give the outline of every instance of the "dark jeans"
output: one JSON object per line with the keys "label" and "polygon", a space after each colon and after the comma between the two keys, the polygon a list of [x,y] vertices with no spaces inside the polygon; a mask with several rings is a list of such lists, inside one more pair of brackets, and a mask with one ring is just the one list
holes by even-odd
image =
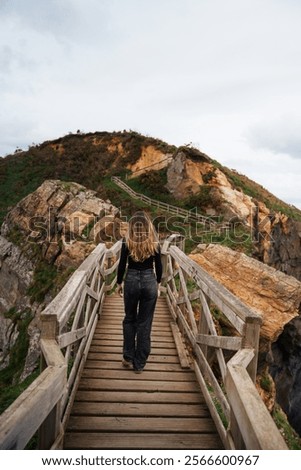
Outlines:
{"label": "dark jeans", "polygon": [[124,285],[124,297],[125,317],[123,321],[123,332],[124,336],[123,353],[124,359],[133,362],[134,369],[142,369],[145,365],[151,349],[151,331],[152,323],[158,292],[158,288],[156,278],[153,270],[149,269],[142,271],[133,269],[129,269],[126,275]]}

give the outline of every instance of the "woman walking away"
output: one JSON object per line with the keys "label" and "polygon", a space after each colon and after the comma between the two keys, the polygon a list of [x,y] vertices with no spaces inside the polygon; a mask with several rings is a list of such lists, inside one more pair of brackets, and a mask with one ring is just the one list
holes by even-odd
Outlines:
{"label": "woman walking away", "polygon": [[123,321],[123,359],[122,363],[125,368],[133,366],[135,373],[141,373],[149,356],[151,347],[151,330],[154,311],[158,295],[158,290],[162,274],[162,267],[159,242],[157,234],[153,225],[147,214],[142,211],[138,211],[132,217],[129,222],[129,226],[127,234],[123,241],[117,275],[117,282],[118,286],[117,291],[121,296],[123,292],[122,282],[126,267],[127,265],[127,271],[124,283],[124,299],[125,317]]}

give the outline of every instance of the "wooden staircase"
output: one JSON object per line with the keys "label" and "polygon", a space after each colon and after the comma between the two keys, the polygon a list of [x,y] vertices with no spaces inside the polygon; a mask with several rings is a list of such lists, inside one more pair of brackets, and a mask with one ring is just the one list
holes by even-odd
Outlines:
{"label": "wooden staircase", "polygon": [[152,351],[145,369],[141,375],[122,367],[122,340],[123,300],[116,295],[106,297],[76,394],[65,435],[64,449],[222,449],[223,446],[198,385],[194,371],[185,366],[185,359],[179,345],[179,338],[174,336],[174,327],[165,297],[159,297],[155,312],[152,333]]}

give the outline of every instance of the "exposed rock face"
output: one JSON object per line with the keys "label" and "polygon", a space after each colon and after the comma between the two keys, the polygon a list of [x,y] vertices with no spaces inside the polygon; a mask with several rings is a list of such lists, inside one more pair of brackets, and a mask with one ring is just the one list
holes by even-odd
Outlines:
{"label": "exposed rock face", "polygon": [[13,308],[21,311],[29,307],[30,304],[29,299],[26,295],[27,290],[32,281],[34,266],[31,260],[27,259],[21,251],[21,249],[0,235],[0,369],[6,366],[9,360],[9,352],[11,345],[15,343],[18,333],[16,326],[10,318],[6,318],[4,314]]}
{"label": "exposed rock face", "polygon": [[1,236],[0,237],[0,314],[2,314],[13,307],[20,309],[25,309],[28,305],[28,301],[24,298],[24,294],[28,288],[32,281],[34,268],[34,263],[30,260],[22,253],[21,249]]}
{"label": "exposed rock face", "polygon": [[212,164],[210,158],[194,149],[182,149],[177,150],[168,168],[167,175],[168,182],[166,187],[176,198],[183,199],[192,194],[198,194],[202,187],[206,187],[210,196],[211,201],[207,201],[206,206],[201,208],[210,216],[223,214],[225,220],[229,221],[234,218],[238,218],[245,223],[250,225],[253,217],[255,205],[251,197],[238,190],[234,189],[224,173]]}
{"label": "exposed rock face", "polygon": [[189,256],[199,264],[216,279],[243,301],[247,305],[257,310],[263,319],[263,324],[261,328],[261,337],[272,343],[275,342],[283,330],[285,325],[298,315],[298,311],[301,300],[301,283],[294,278],[286,275],[258,261],[243,254],[217,244],[212,244],[208,245],[201,245]]}
{"label": "exposed rock face", "polygon": [[141,155],[139,159],[135,163],[131,165],[126,166],[131,170],[133,176],[139,176],[150,171],[157,171],[167,167],[168,163],[172,160],[172,155],[161,151],[152,145],[143,146],[141,150]]}
{"label": "exposed rock face", "polygon": [[[223,215],[225,221],[239,221],[250,228],[250,236],[257,240],[255,256],[261,261],[301,281],[301,223],[291,219],[279,212],[272,213],[264,203],[253,198],[242,191],[234,188],[232,183],[222,171],[213,164],[209,157],[194,149],[186,148],[180,148],[175,154],[167,169],[167,188],[177,199],[184,199],[193,194],[200,196],[198,201],[202,207],[202,211],[209,216]],[[206,199],[202,204],[202,192],[205,188]]]}
{"label": "exposed rock face", "polygon": [[300,405],[301,393],[301,310],[299,316],[290,322],[285,328],[279,339],[272,347],[272,356],[271,373],[275,382],[277,391],[277,400],[286,413],[291,424],[301,436],[301,409]]}
{"label": "exposed rock face", "polygon": [[66,183],[56,180],[45,181],[34,193],[29,195],[17,204],[10,212],[3,223],[1,231],[3,236],[9,236],[11,232],[17,230],[22,238],[22,245],[26,245],[26,252],[30,251],[30,245],[37,245],[42,246],[43,255],[50,263],[54,263],[59,268],[65,268],[69,266],[77,267],[96,246],[97,231],[93,229],[94,239],[89,238],[90,233],[98,221],[109,215],[114,219],[118,213],[118,209],[108,201],[104,201],[98,198],[95,191],[88,190],[83,186],[76,183]]}
{"label": "exposed rock face", "polygon": [[295,277],[301,281],[301,222],[295,221],[282,214],[278,213],[273,215],[268,214],[260,219],[254,234],[257,241],[257,257],[265,263],[278,269],[287,274]]}
{"label": "exposed rock face", "polygon": [[189,150],[179,149],[175,154],[168,168],[167,175],[167,189],[177,198],[182,199],[186,197],[190,194],[196,194],[200,189],[200,185],[205,184],[201,176],[207,173],[213,168],[208,157],[199,152],[202,157],[201,161],[193,161],[188,155]]}
{"label": "exposed rock face", "polygon": [[[7,365],[9,358],[9,351],[17,339],[18,333],[16,326],[5,314],[11,308],[21,312],[28,308],[32,311],[34,318],[28,328],[30,342],[24,370],[21,379],[26,378],[34,369],[39,353],[39,313],[42,307],[36,302],[32,305],[28,294],[28,289],[33,282],[36,265],[42,259],[57,267],[58,271],[63,272],[68,268],[75,268],[86,258],[99,242],[115,242],[115,238],[121,236],[120,224],[117,217],[119,210],[108,201],[104,201],[96,197],[96,193],[76,183],[65,183],[58,180],[50,180],[43,183],[37,190],[20,201],[8,214],[1,228],[0,245],[0,333],[0,369]],[[44,300],[45,304],[51,300],[50,295]]]}
{"label": "exposed rock face", "polygon": [[201,245],[189,256],[245,303],[258,311],[264,320],[261,331],[258,371],[266,373],[267,364],[270,364],[270,371],[275,381],[277,400],[287,414],[292,424],[297,431],[301,432],[301,413],[300,409],[301,389],[301,284],[298,280],[247,256],[222,246],[210,244],[211,245]]}

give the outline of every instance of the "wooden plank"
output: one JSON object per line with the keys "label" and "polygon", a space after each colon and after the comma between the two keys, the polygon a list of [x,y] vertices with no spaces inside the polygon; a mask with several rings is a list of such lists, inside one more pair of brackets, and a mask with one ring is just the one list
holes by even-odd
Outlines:
{"label": "wooden plank", "polygon": [[180,332],[176,324],[172,322],[170,324],[172,331],[175,343],[181,366],[184,369],[190,368],[189,358],[182,340]]}
{"label": "wooden plank", "polygon": [[216,348],[220,348],[234,351],[238,351],[242,346],[242,338],[238,337],[230,337],[213,335],[203,334],[198,334],[196,337],[196,342],[200,344],[201,345],[205,345],[210,346]]}
{"label": "wooden plank", "polygon": [[256,388],[244,366],[228,363],[227,373],[225,383],[228,399],[242,435],[247,449],[264,450],[287,450],[287,447],[281,434],[258,393]]}
{"label": "wooden plank", "polygon": [[228,366],[241,366],[247,369],[247,368],[254,357],[254,351],[253,349],[245,348],[247,349],[242,349],[235,354],[228,363]]}
{"label": "wooden plank", "polygon": [[201,404],[169,404],[147,403],[103,403],[75,402],[72,411],[72,415],[77,416],[121,416],[166,417],[196,417],[201,418],[210,416],[207,405]]}
{"label": "wooden plank", "polygon": [[227,435],[226,430],[220,417],[212,398],[209,391],[206,383],[202,375],[198,365],[196,361],[194,361],[194,365],[196,376],[202,391],[211,415],[216,426],[216,428],[225,447],[227,448],[228,441],[227,440]]}
{"label": "wooden plank", "polygon": [[[109,324],[105,325],[101,324],[101,325],[98,324],[97,328],[96,326],[96,331],[102,333],[107,332],[111,332],[113,333],[117,331],[121,331],[121,326],[115,325],[114,324],[112,325]],[[155,332],[157,333],[160,332],[164,334],[165,332],[169,332],[170,330],[170,326],[161,326],[154,324],[152,327],[152,333]]]}
{"label": "wooden plank", "polygon": [[176,382],[172,381],[168,382],[155,381],[141,380],[135,380],[129,381],[113,379],[112,380],[88,378],[82,378],[79,384],[79,389],[84,390],[114,390],[118,391],[122,390],[127,391],[146,391],[150,392],[159,391],[182,392],[188,392],[199,391],[199,388],[195,382]]}
{"label": "wooden plank", "polygon": [[66,382],[66,366],[55,367],[48,366],[41,374],[12,404],[12,405],[3,412],[0,418],[0,449],[23,449],[29,440],[37,430],[61,398]]}
{"label": "wooden plank", "polygon": [[[89,360],[102,360],[117,361],[121,361],[122,359],[122,354],[105,353],[95,352],[89,352],[88,357]],[[146,366],[146,368],[149,362],[170,363],[179,363],[179,360],[177,356],[163,355],[157,355],[151,354],[148,359]]]}
{"label": "wooden plank", "polygon": [[64,366],[65,364],[65,359],[55,340],[51,339],[41,339],[40,342],[41,350],[43,354],[44,359],[48,367],[49,366]]}
{"label": "wooden plank", "polygon": [[[94,335],[94,339],[100,340],[111,341],[109,340],[116,341],[123,341],[123,335],[122,331],[116,332],[112,334],[106,333],[100,333],[96,331]],[[151,335],[152,342],[155,342],[174,343],[174,339],[171,332],[166,332],[163,338],[161,334],[156,334],[154,331]]]}
{"label": "wooden plank", "polygon": [[72,331],[62,334],[58,336],[58,343],[60,347],[62,349],[84,337],[86,334],[86,327],[82,327],[74,331]]}
{"label": "wooden plank", "polygon": [[[116,370],[116,369],[120,371],[122,368],[121,360],[119,361],[106,361],[90,360],[90,359],[86,361],[85,366],[88,370],[90,368],[95,369],[106,370],[104,369]],[[152,371],[163,371],[167,372],[178,371],[182,371],[180,364],[176,363],[175,364],[171,363],[157,363],[147,362],[146,368],[143,372]]]}
{"label": "wooden plank", "polygon": [[[94,344],[91,344],[90,351],[93,352],[98,352],[103,353],[101,352],[108,353],[118,353],[121,349],[120,347],[112,346],[113,347],[98,345]],[[155,354],[169,356],[177,356],[177,349],[175,348],[158,348],[152,347],[152,352],[153,356]]]}
{"label": "wooden plank", "polygon": [[193,310],[190,302],[187,288],[182,269],[179,269],[179,274],[181,286],[181,289],[183,293],[190,321],[190,326],[193,333],[196,334],[197,332],[197,327]]}
{"label": "wooden plank", "polygon": [[253,349],[254,353],[254,357],[250,362],[247,368],[247,370],[254,383],[256,382],[257,371],[258,355],[259,348],[260,332],[260,325],[252,323],[246,322],[246,329],[244,341],[244,348],[248,348]]}
{"label": "wooden plank", "polygon": [[216,431],[211,418],[180,418],[182,419],[164,417],[166,418],[148,417],[147,419],[139,417],[124,417],[120,416],[116,417],[109,417],[89,416],[88,420],[81,416],[71,416],[68,425],[68,431],[83,431],[87,432],[91,431],[110,432],[163,432],[186,432],[191,433],[195,432],[204,433],[212,433]]}
{"label": "wooden plank", "polygon": [[[116,318],[105,318],[107,319],[101,318],[101,325],[103,326],[107,326],[122,325],[122,319]],[[153,325],[154,326],[160,327],[167,326],[169,325],[170,319],[166,319],[160,320],[156,319],[158,320],[154,320]]]}
{"label": "wooden plank", "polygon": [[189,370],[182,372],[153,371],[145,370],[142,374],[138,374],[133,377],[133,370],[119,367],[121,368],[118,370],[102,370],[100,373],[99,369],[85,368],[82,374],[82,378],[103,378],[111,380],[112,379],[148,380],[157,381],[180,381],[195,382],[195,374]]}
{"label": "wooden plank", "polygon": [[175,403],[180,404],[191,403],[204,403],[204,399],[200,393],[199,389],[192,392],[181,392],[141,391],[137,392],[131,391],[123,392],[125,391],[117,391],[113,390],[105,391],[98,390],[94,391],[88,390],[78,390],[76,397],[76,401],[84,401],[97,403],[98,402],[111,403],[109,402],[126,403],[158,403],[170,404]]}
{"label": "wooden plank", "polygon": [[86,291],[89,296],[93,298],[97,301],[99,300],[99,294],[93,290],[93,289],[88,286],[86,286]]}
{"label": "wooden plank", "polygon": [[89,449],[93,450],[106,449],[148,449],[152,450],[169,449],[183,450],[194,449],[206,450],[223,449],[221,442],[216,434],[190,434],[176,433],[178,434],[162,433],[159,434],[151,433],[144,434],[140,433],[113,433],[87,433],[83,434],[81,433],[67,432],[65,438],[65,449],[69,450],[74,449]]}
{"label": "wooden plank", "polygon": [[[115,335],[120,335],[121,339],[123,336],[123,330],[122,325],[113,324],[101,325],[97,324],[95,332],[95,335],[102,335],[106,334]],[[151,338],[155,337],[157,341],[165,342],[165,335],[167,339],[172,337],[170,325],[162,326],[153,323],[151,334]],[[170,340],[166,341],[170,343]]]}
{"label": "wooden plank", "polygon": [[[114,331],[113,333],[99,333],[97,330],[94,335],[94,339],[98,340],[113,341],[123,341],[123,335],[122,331],[117,331],[119,332]],[[156,343],[161,342],[166,344],[169,343],[173,344],[174,340],[171,332],[165,332],[164,337],[158,333],[154,332],[152,332],[151,337],[152,342]]]}
{"label": "wooden plank", "polygon": [[[202,314],[205,314],[208,327],[211,332],[212,336],[217,336],[217,334],[214,322],[213,323],[212,315],[209,308],[205,295],[201,292],[200,293],[200,298],[202,305]],[[218,361],[218,362],[223,379],[224,378],[226,371],[226,363],[224,358],[222,348],[221,350],[220,348],[216,350],[216,354]]]}
{"label": "wooden plank", "polygon": [[[76,359],[71,370],[71,372],[68,378],[67,386],[67,390],[64,396],[62,401],[62,405],[64,405],[63,424],[64,429],[68,420],[75,397],[83,368],[85,363],[97,322],[97,317],[96,315],[92,324],[92,318],[90,319],[91,327],[88,324],[86,341],[81,344],[76,356]],[[84,346],[82,350],[82,345]],[[74,374],[74,377],[71,376]]]}
{"label": "wooden plank", "polygon": [[[113,347],[122,347],[123,343],[123,338],[117,339],[103,339],[95,338],[95,335],[94,338],[91,344],[97,346],[101,346],[99,345],[106,347],[110,346]],[[154,338],[151,339],[152,348],[156,349],[157,348],[174,349],[174,342],[170,341],[166,342],[164,337],[164,341],[154,340]]]}

